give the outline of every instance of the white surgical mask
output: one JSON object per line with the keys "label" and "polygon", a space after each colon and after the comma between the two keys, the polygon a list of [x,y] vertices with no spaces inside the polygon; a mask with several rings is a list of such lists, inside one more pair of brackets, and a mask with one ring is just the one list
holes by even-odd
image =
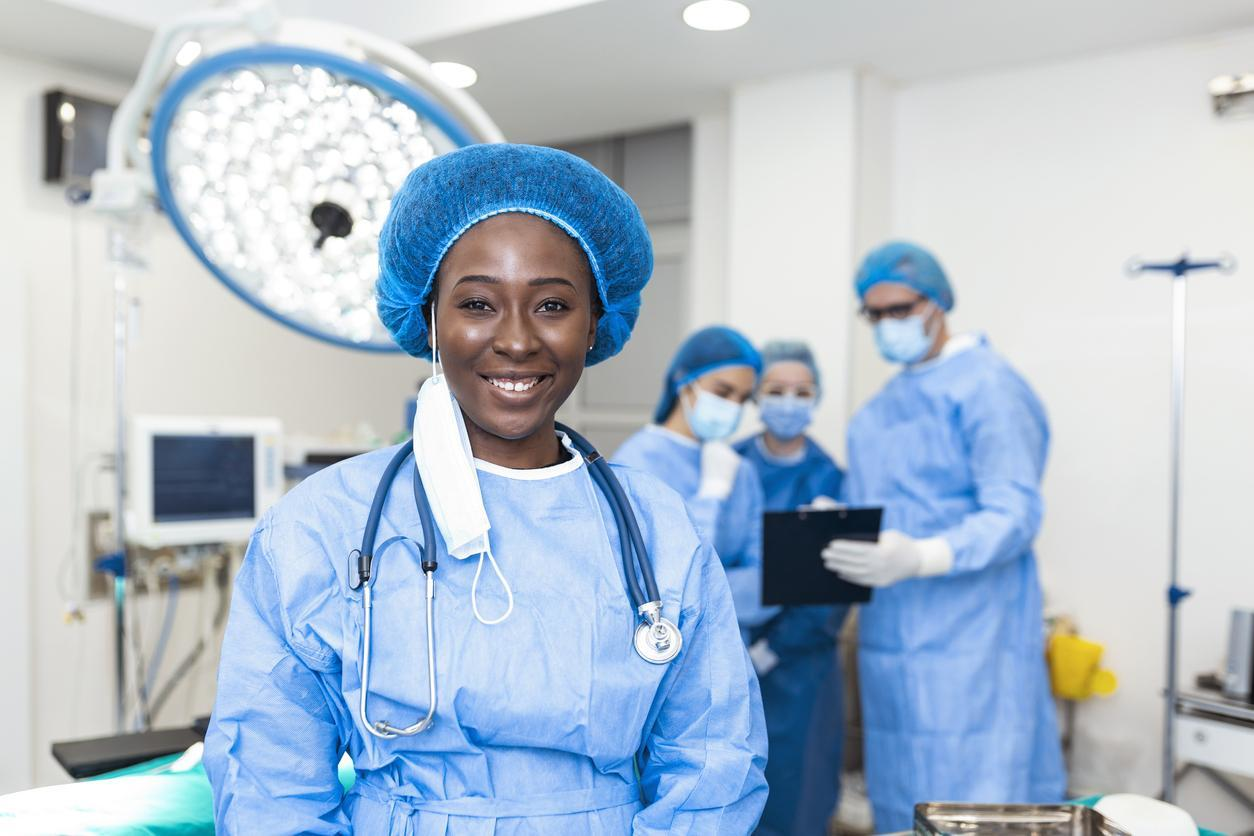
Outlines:
{"label": "white surgical mask", "polygon": [[716,395],[694,384],[695,398],[694,404],[690,407],[681,394],[680,399],[689,427],[697,438],[703,442],[719,441],[734,433],[739,423],[743,409],[742,404]]}
{"label": "white surgical mask", "polygon": [[[490,528],[462,412],[448,385],[440,364],[435,334],[435,316],[433,302],[432,321],[434,375],[423,383],[418,393],[413,432],[414,455],[433,517],[451,557],[462,560],[478,554],[479,562],[471,589],[472,608],[477,619],[486,625],[499,623],[509,616],[513,607],[512,592],[492,554],[488,532]],[[486,556],[506,592],[508,603],[505,613],[493,620],[484,619],[478,610],[476,590]]]}
{"label": "white surgical mask", "polygon": [[889,362],[910,365],[923,359],[931,349],[935,336],[926,326],[927,314],[919,314],[900,319],[884,318],[875,325],[875,337],[877,346],[882,356]]}

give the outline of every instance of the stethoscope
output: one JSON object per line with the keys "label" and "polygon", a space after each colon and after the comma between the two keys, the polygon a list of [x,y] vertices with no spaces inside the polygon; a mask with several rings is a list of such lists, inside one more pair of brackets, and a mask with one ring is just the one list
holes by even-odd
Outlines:
{"label": "stethoscope", "polygon": [[[363,628],[359,719],[371,735],[383,739],[414,735],[429,729],[433,722],[437,706],[433,619],[436,527],[420,475],[415,466],[413,490],[422,530],[421,567],[426,579],[425,606],[429,692],[429,709],[424,717],[410,726],[396,727],[384,720],[371,722],[367,715],[372,643],[372,568],[376,538],[383,508],[395,476],[414,451],[410,440],[399,449],[383,473],[370,508],[360,549],[356,551],[356,573],[355,584],[350,571],[350,588],[362,590]],[[666,664],[675,658],[682,646],[682,636],[676,625],[661,615],[662,606],[650,559],[635,514],[623,489],[606,461],[586,439],[568,427],[557,423],[556,429],[567,436],[587,463],[591,477],[607,500],[615,519],[620,541],[621,558],[629,596],[640,619],[634,633],[634,648],[643,660],[654,664]]]}

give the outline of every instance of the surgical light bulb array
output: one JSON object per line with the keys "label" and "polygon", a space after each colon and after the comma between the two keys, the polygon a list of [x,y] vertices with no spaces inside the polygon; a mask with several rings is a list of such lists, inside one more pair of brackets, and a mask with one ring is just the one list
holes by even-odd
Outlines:
{"label": "surgical light bulb array", "polygon": [[174,201],[207,258],[219,266],[239,288],[289,320],[354,344],[391,344],[374,311],[373,287],[378,273],[377,237],[395,192],[412,169],[455,145],[446,135],[407,104],[362,83],[317,66],[274,64],[232,69],[212,76],[181,101],[171,124],[165,162]]}

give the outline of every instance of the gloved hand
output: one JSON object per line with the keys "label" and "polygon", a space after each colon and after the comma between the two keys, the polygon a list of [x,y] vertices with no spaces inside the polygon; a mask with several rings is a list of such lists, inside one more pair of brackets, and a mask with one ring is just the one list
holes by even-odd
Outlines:
{"label": "gloved hand", "polygon": [[835,539],[822,551],[825,567],[847,581],[864,586],[885,587],[906,579],[944,574],[952,568],[953,552],[947,541],[940,537],[916,539],[894,530],[881,532],[879,543]]}
{"label": "gloved hand", "polygon": [[700,464],[701,472],[697,497],[722,500],[732,492],[742,458],[725,442],[719,440],[702,443]]}

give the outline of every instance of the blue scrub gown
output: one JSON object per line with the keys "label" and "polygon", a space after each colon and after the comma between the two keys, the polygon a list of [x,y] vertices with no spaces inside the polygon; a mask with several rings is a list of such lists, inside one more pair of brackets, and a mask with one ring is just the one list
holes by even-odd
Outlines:
{"label": "blue scrub gown", "polygon": [[[779,659],[776,666],[760,677],[770,752],[766,773],[770,794],[757,831],[760,836],[822,834],[838,800],[844,731],[843,682],[835,643],[849,607],[798,606],[788,608],[755,632],[755,637],[764,636]],[[841,499],[844,475],[827,453],[809,437],[798,456],[784,459],[769,453],[760,434],[738,442],[734,449],[754,465],[763,485],[766,511],[795,510],[820,496]]]}
{"label": "blue scrub gown", "polygon": [[[395,450],[383,450],[350,460],[311,477],[284,498],[259,524],[237,580],[218,678],[218,696],[204,752],[219,833],[504,834],[747,833],[755,826],[765,799],[765,734],[758,685],[738,635],[728,588],[713,551],[696,536],[678,496],[646,474],[617,470],[642,526],[667,615],[678,623],[685,645],[670,665],[649,665],[632,650],[637,618],[626,592],[611,512],[579,456],[551,468],[515,472],[480,462],[480,479],[495,557],[514,591],[515,611],[502,623],[488,627],[473,618],[470,593],[477,562],[440,556],[435,601],[438,712],[430,731],[386,741],[368,735],[358,718],[362,616],[359,593],[349,589],[349,553],[358,546],[376,483]],[[423,578],[411,538],[422,537],[412,491],[413,465],[408,463],[397,475],[383,513],[377,550],[370,718],[406,725],[425,715],[428,690]],[[486,566],[478,588],[479,609],[488,620],[504,611],[506,596]],[[346,748],[358,770],[355,786],[342,795],[335,767]],[[633,775],[633,755],[646,748],[640,782]]]}
{"label": "blue scrub gown", "polygon": [[847,499],[853,505],[884,505],[884,526],[918,538],[943,536],[954,551],[954,567],[947,575],[904,581],[877,591],[860,616],[860,664],[867,786],[878,832],[911,828],[913,804],[924,801],[1057,802],[1063,797],[1065,776],[1044,658],[1041,590],[1032,545],[1043,515],[1039,486],[1045,464],[1049,433],[1044,409],[1026,382],[981,339],[971,347],[896,376],[854,418],[850,425]]}
{"label": "blue scrub gown", "polygon": [[698,497],[701,478],[701,445],[695,441],[658,425],[648,425],[624,441],[612,457],[615,462],[650,473],[678,492],[683,499],[697,532],[713,546],[725,570],[735,603],[736,616],[748,639],[748,630],[762,624],[778,612],[778,608],[761,606],[761,557],[763,494],[758,476],[751,464],[742,459],[730,493],[723,499]]}

